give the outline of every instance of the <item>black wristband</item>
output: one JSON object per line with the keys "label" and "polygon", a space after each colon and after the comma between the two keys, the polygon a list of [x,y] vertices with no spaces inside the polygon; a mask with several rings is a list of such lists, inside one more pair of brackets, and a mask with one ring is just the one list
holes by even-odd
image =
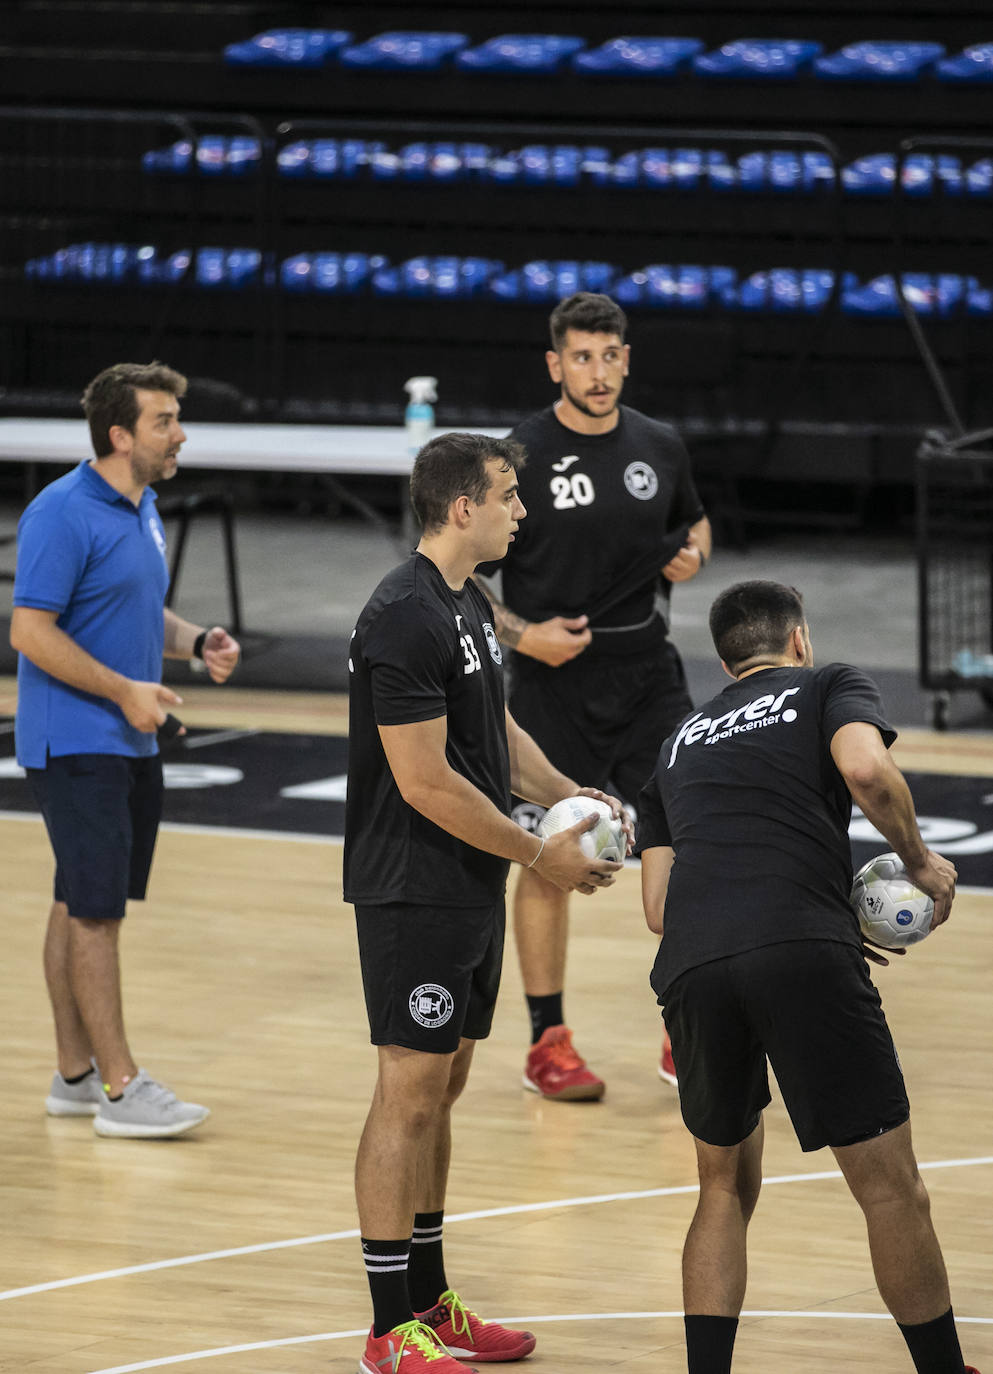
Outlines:
{"label": "black wristband", "polygon": [[194,643],[192,654],[193,658],[204,659],[204,645],[209,631],[203,629],[197,636]]}

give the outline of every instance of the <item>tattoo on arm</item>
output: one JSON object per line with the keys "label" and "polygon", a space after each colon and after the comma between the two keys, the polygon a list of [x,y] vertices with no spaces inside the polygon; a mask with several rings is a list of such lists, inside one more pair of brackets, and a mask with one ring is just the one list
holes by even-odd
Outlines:
{"label": "tattoo on arm", "polygon": [[501,603],[494,601],[493,605],[497,637],[502,644],[515,649],[529,622],[522,617],[514,613]]}
{"label": "tattoo on arm", "polygon": [[495,597],[487,580],[482,578],[477,574],[473,578],[481,587],[489,601],[493,612],[496,632],[499,641],[507,647],[516,648],[520,639],[530,622],[513,612]]}

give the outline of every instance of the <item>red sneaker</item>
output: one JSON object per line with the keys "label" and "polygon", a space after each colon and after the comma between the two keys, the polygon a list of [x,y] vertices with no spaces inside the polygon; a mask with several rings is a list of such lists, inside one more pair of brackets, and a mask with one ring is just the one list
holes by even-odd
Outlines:
{"label": "red sneaker", "polygon": [[668,1032],[664,1031],[658,1072],[661,1079],[674,1087],[678,1087],[677,1073],[672,1054],[671,1042]]}
{"label": "red sneaker", "polygon": [[[358,1374],[467,1374],[465,1367],[450,1356],[434,1331],[416,1319],[403,1323],[377,1338],[370,1329],[365,1352],[358,1367]],[[476,1374],[471,1369],[468,1374]]]}
{"label": "red sneaker", "polygon": [[553,1100],[597,1100],[603,1097],[606,1084],[588,1069],[586,1063],[573,1047],[571,1030],[563,1025],[548,1027],[528,1053],[523,1080],[524,1087]]}
{"label": "red sneaker", "polygon": [[440,1297],[438,1305],[429,1311],[417,1315],[417,1320],[432,1328],[451,1356],[458,1360],[471,1360],[481,1362],[513,1361],[525,1358],[535,1349],[536,1337],[530,1333],[509,1329],[495,1322],[485,1322],[467,1308],[452,1290],[446,1290]]}

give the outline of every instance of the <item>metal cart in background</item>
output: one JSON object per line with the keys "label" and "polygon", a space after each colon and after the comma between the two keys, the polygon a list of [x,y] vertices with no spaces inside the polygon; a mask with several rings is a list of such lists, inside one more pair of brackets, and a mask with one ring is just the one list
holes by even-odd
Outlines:
{"label": "metal cart in background", "polygon": [[977,690],[988,706],[993,707],[993,429],[950,437],[938,431],[927,433],[916,458],[919,669],[921,687],[932,692],[932,724],[936,730],[948,729],[951,693],[963,690]]}

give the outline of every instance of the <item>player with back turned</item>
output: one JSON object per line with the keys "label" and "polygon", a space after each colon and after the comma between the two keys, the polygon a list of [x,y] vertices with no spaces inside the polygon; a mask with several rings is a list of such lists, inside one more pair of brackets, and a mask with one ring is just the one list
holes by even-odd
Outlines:
{"label": "player with back turned", "polygon": [[502,557],[526,514],[517,489],[523,450],[513,441],[450,433],[431,440],[417,455],[411,480],[411,502],[424,532],[412,557],[382,579],[359,617],[350,650],[349,768],[344,851],[344,897],[355,904],[361,965],[372,1040],[378,1050],[378,1079],[356,1164],[356,1195],[374,1318],[360,1370],[367,1374],[455,1374],[458,1360],[507,1361],[525,1358],[536,1344],[532,1335],[478,1319],[448,1285],[442,1257],[443,1214],[451,1141],[451,1110],[466,1082],[476,1042],[489,1034],[500,977],[504,931],[504,889],[510,861],[540,872],[554,886],[589,894],[611,883],[619,864],[586,857],[578,842],[596,816],[541,841],[509,819],[511,788],[545,806],[574,795],[597,796],[619,814],[619,803],[596,789],[582,789],[548,760],[505,708],[501,656],[488,601],[471,576],[480,562]]}
{"label": "player with back turned", "polygon": [[[630,360],[624,312],[607,296],[583,292],[560,302],[550,317],[551,347],[545,356],[551,380],[561,389],[555,404],[517,426],[512,435],[529,453],[520,488],[530,517],[500,566],[503,592],[495,605],[497,635],[511,649],[510,710],[557,766],[615,791],[631,805],[654,764],[661,741],[691,707],[680,657],[668,635],[669,586],[696,576],[712,548],[710,527],[692,479],[688,454],[674,429],[619,403]],[[600,1098],[605,1085],[577,1053],[564,1020],[563,1001],[569,913],[567,895],[532,871],[519,876],[514,903],[515,934],[531,1022],[532,1046],[525,1065],[524,1086],[555,1100]],[[519,804],[514,811],[521,824],[537,825],[541,809]],[[659,1074],[675,1082],[665,1041]]]}
{"label": "player with back turned", "polygon": [[902,859],[912,882],[934,898],[934,926],[948,919],[957,875],[950,862],[927,848],[919,831],[909,788],[887,752],[894,739],[874,684],[861,670],[837,663],[816,669],[802,601],[795,588],[755,580],[727,588],[713,603],[709,623],[717,652],[733,684],[683,721],[662,747],[653,776],[640,795],[639,834],[645,914],[650,929],[662,936],[652,978],[672,1040],[683,1119],[695,1139],[701,1193],[683,1251],[683,1291],[689,1374],[729,1374],[746,1279],[746,1232],[762,1183],[763,1110],[769,1103],[768,1058],[803,1151],[829,1147],[865,1216],[874,1273],[882,1299],[898,1323],[919,1374],[964,1374],[944,1265],[912,1147],[908,1100],[897,1055],[865,959],[888,962],[864,944],[849,900],[853,871],[848,833],[853,798]]}

